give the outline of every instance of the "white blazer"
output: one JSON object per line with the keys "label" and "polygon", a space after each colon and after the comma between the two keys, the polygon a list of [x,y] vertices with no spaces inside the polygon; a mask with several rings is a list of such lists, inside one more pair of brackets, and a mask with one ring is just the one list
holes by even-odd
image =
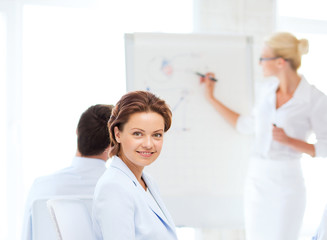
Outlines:
{"label": "white blazer", "polygon": [[172,219],[159,195],[158,189],[153,180],[147,175],[144,172],[142,176],[155,201],[152,202],[148,194],[139,183],[135,176],[120,158],[114,157],[109,167],[99,180],[96,186],[93,205],[93,225],[98,240],[165,240],[177,240],[174,223]]}

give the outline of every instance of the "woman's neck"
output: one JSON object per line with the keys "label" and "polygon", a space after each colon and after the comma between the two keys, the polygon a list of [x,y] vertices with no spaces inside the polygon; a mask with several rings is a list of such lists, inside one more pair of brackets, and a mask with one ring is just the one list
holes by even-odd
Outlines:
{"label": "woman's neck", "polygon": [[287,71],[282,73],[278,76],[278,78],[280,83],[279,85],[278,92],[284,95],[293,95],[297,87],[301,80],[301,77],[298,75],[296,71]]}

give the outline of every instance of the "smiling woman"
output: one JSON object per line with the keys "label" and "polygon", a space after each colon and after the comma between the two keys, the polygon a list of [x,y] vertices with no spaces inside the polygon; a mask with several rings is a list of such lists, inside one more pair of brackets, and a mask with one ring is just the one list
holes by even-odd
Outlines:
{"label": "smiling woman", "polygon": [[177,239],[174,223],[159,194],[158,189],[153,180],[143,172],[143,168],[153,163],[159,157],[163,143],[163,135],[170,128],[171,124],[172,114],[165,102],[149,92],[141,91],[134,91],[126,94],[119,100],[114,109],[108,123],[108,127],[111,141],[110,157],[114,157],[111,164],[97,184],[94,197],[93,208],[94,225],[97,239],[122,239],[120,240],[141,239],[173,240]]}
{"label": "smiling woman", "polygon": [[138,180],[146,191],[146,186],[142,180],[141,175],[144,167],[149,165],[155,161],[159,155],[161,151],[163,143],[164,122],[163,118],[160,114],[153,112],[141,112],[139,113],[135,113],[131,115],[129,120],[121,131],[116,125],[114,129],[116,141],[120,144],[120,151],[118,155],[123,161],[131,170],[136,176],[141,177]]}

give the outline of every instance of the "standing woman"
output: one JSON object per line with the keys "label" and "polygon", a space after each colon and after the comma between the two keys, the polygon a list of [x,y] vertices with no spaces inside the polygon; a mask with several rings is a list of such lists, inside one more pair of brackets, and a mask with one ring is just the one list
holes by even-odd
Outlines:
{"label": "standing woman", "polygon": [[93,207],[93,218],[95,231],[98,239],[113,240],[177,240],[174,223],[161,198],[157,187],[153,179],[143,172],[143,168],[153,163],[159,156],[162,148],[164,133],[170,128],[171,124],[172,113],[164,101],[149,92],[138,91],[128,93],[121,98],[113,110],[108,125],[111,143],[111,147],[109,156],[113,157],[112,162],[97,184],[95,191]]}
{"label": "standing woman", "polygon": [[[265,77],[273,76],[278,79],[266,82],[260,91],[260,95],[256,100],[252,116],[244,116],[234,112],[214,97],[214,91],[215,83],[208,78],[214,77],[214,73],[208,73],[202,80],[206,86],[205,94],[208,100],[219,113],[233,126],[241,133],[255,133],[255,146],[249,169],[245,187],[245,227],[247,240],[298,240],[306,203],[305,189],[300,162],[301,154],[305,153],[313,157],[327,157],[327,97],[313,86],[309,84],[303,76],[299,75],[297,71],[301,64],[301,55],[308,53],[308,42],[305,38],[299,40],[290,33],[276,33],[267,39],[261,53],[260,62]],[[307,140],[311,132],[315,133],[318,142],[312,145]]]}

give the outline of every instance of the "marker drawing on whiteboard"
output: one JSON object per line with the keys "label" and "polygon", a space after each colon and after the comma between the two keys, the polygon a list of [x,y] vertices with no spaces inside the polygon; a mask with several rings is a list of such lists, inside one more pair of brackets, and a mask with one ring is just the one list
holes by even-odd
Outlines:
{"label": "marker drawing on whiteboard", "polygon": [[[197,72],[195,72],[195,74],[201,77],[205,77],[205,75],[201,73]],[[218,81],[216,78],[212,77],[209,78],[209,79],[216,82]]]}

